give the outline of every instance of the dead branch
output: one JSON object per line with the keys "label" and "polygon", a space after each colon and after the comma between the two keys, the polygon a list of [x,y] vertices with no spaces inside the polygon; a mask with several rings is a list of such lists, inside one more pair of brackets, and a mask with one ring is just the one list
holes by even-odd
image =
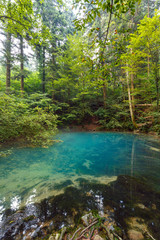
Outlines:
{"label": "dead branch", "polygon": [[110,229],[106,229],[108,228],[103,224],[100,225],[106,230],[108,238],[110,239],[108,240],[113,240],[113,237],[109,230]]}
{"label": "dead branch", "polygon": [[117,238],[119,239],[117,240],[123,240],[119,235],[112,231],[112,234]]}
{"label": "dead branch", "polygon": [[91,240],[93,233],[95,229],[93,228],[90,234],[89,239]]}
{"label": "dead branch", "polygon": [[70,240],[73,240],[75,236],[81,229],[80,227],[79,229],[75,231],[75,232]]}
{"label": "dead branch", "polygon": [[59,240],[62,240],[65,233],[67,229],[66,228],[65,226],[62,230]]}
{"label": "dead branch", "polygon": [[81,239],[83,235],[89,228],[98,223],[98,220],[97,220],[93,222],[82,231],[81,232],[79,236],[76,240],[77,240]]}
{"label": "dead branch", "polygon": [[153,240],[157,240],[147,231],[145,231],[144,234],[146,234]]}

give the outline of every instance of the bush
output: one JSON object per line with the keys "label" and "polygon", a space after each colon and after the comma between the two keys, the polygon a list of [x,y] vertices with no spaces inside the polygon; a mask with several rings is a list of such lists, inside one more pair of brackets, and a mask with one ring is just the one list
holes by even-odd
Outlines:
{"label": "bush", "polygon": [[45,105],[44,109],[37,107],[33,108],[32,102],[25,98],[16,97],[15,95],[10,96],[5,94],[1,94],[0,97],[0,142],[4,142],[11,139],[19,137],[23,137],[24,139],[37,145],[45,144],[49,143],[49,139],[50,135],[53,135],[56,130],[57,120],[57,116],[54,115],[52,111],[49,111],[50,108]]}

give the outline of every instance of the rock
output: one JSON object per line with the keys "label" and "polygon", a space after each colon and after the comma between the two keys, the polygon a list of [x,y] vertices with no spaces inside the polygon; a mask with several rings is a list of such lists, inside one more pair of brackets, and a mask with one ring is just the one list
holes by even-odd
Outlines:
{"label": "rock", "polygon": [[54,224],[53,221],[49,224],[48,231],[51,232],[52,232],[54,228]]}
{"label": "rock", "polygon": [[48,240],[55,240],[55,238],[51,235]]}
{"label": "rock", "polygon": [[87,226],[89,225],[91,220],[93,220],[93,216],[92,213],[88,213],[90,214],[87,214],[82,217],[81,218],[84,225]]}
{"label": "rock", "polygon": [[39,226],[31,235],[32,238],[36,238],[40,232],[41,230],[41,228]]}
{"label": "rock", "polygon": [[135,206],[138,207],[141,209],[146,209],[145,205],[141,203],[139,203]]}
{"label": "rock", "polygon": [[154,210],[158,209],[157,208],[155,204],[152,204],[152,209]]}
{"label": "rock", "polygon": [[104,238],[103,238],[97,234],[97,235],[94,236],[93,240],[104,240]]}
{"label": "rock", "polygon": [[147,225],[145,223],[144,219],[136,217],[131,217],[130,219],[129,217],[127,222],[130,226],[130,229],[134,229],[140,232],[144,232],[147,231]]}
{"label": "rock", "polygon": [[140,232],[132,229],[128,231],[128,234],[129,240],[143,240],[144,238],[143,234]]}
{"label": "rock", "polygon": [[55,238],[55,240],[58,240],[60,235],[59,233],[56,233]]}
{"label": "rock", "polygon": [[67,229],[65,226],[64,228],[62,228],[61,234],[59,240],[62,240],[65,233]]}

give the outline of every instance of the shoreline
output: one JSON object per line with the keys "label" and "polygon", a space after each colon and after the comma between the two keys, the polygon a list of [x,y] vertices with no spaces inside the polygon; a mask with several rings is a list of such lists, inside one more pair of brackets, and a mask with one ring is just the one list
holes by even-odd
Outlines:
{"label": "shoreline", "polygon": [[[105,133],[110,132],[125,133],[138,135],[147,136],[153,137],[151,138],[159,141],[160,143],[160,134],[159,136],[157,132],[150,132],[146,133],[142,132],[139,130],[132,130],[134,131],[115,129],[109,130],[94,128],[88,128],[88,124],[87,126],[77,125],[70,125],[72,126],[67,126],[63,128],[58,128],[58,132],[55,135],[62,131],[63,132],[107,132]],[[29,142],[27,143],[26,139],[23,137],[16,137],[18,138],[11,139],[5,142],[0,142],[0,152],[2,148],[15,147],[15,146],[22,147],[34,147],[32,148],[39,147],[49,147],[47,146],[37,146]],[[58,140],[51,140],[50,145],[52,145]]]}

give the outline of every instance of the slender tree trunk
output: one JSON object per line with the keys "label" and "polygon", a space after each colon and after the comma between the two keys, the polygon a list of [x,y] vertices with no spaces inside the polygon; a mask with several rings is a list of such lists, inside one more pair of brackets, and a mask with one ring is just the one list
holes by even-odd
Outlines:
{"label": "slender tree trunk", "polygon": [[103,83],[103,102],[105,110],[106,108],[106,101],[107,97],[106,90],[106,82],[104,78]]}
{"label": "slender tree trunk", "polygon": [[20,61],[21,75],[21,92],[23,95],[24,89],[24,75],[23,70],[24,72],[24,59],[23,44],[23,38],[24,37],[20,36]]}
{"label": "slender tree trunk", "polygon": [[157,112],[159,109],[159,78],[157,78],[156,80],[156,84],[157,98]]}
{"label": "slender tree trunk", "polygon": [[55,72],[54,71],[56,68],[55,51],[53,50],[56,49],[56,46],[53,42],[52,45],[52,69],[53,73],[52,88],[52,100],[53,102],[55,97],[54,90],[54,76]]}
{"label": "slender tree trunk", "polygon": [[155,80],[156,88],[157,102],[157,112],[159,109],[159,73],[158,64],[156,64],[155,73]]}
{"label": "slender tree trunk", "polygon": [[[108,39],[108,37],[110,26],[112,19],[112,14],[113,0],[111,0],[111,6],[108,22],[108,24],[105,37],[104,38],[104,42],[102,39],[101,29],[99,32],[99,40],[103,41],[102,50],[100,52],[101,59],[100,62],[100,67],[102,67],[103,71],[102,75],[103,83],[103,100],[105,110],[106,108],[106,101],[107,97],[106,90],[106,81],[104,71],[104,55],[106,47],[106,43]],[[100,24],[101,26],[101,21]]]}
{"label": "slender tree trunk", "polygon": [[11,69],[11,33],[9,32],[7,32],[6,47],[6,91],[9,95],[10,89],[10,85]]}
{"label": "slender tree trunk", "polygon": [[[135,103],[134,105],[135,99],[133,94],[134,92],[134,79],[133,70],[132,68],[131,77],[131,93],[132,105],[133,113],[135,110]],[[131,48],[131,52],[132,54],[132,50]]]}
{"label": "slender tree trunk", "polygon": [[135,99],[133,94],[134,92],[134,76],[132,72],[131,74],[131,90],[132,96],[131,94],[132,103],[133,113],[135,110]]}
{"label": "slender tree trunk", "polygon": [[45,68],[45,46],[43,46],[42,53],[42,92],[45,93],[45,75],[46,77]]}
{"label": "slender tree trunk", "polygon": [[129,106],[131,119],[134,126],[136,129],[137,126],[135,122],[134,114],[132,105],[131,94],[130,86],[129,79],[128,65],[127,64],[126,78],[127,82],[128,94]]}
{"label": "slender tree trunk", "polygon": [[[147,70],[148,74],[148,78],[149,77],[150,71],[150,59],[148,55],[148,72]],[[149,12],[150,14],[149,7],[149,0],[148,1],[148,19],[150,15]]]}
{"label": "slender tree trunk", "polygon": [[148,72],[148,76],[149,78],[150,70],[150,59],[148,55],[148,69],[147,74]]}
{"label": "slender tree trunk", "polygon": [[54,79],[52,82],[52,100],[54,103],[55,98],[54,89]]}

